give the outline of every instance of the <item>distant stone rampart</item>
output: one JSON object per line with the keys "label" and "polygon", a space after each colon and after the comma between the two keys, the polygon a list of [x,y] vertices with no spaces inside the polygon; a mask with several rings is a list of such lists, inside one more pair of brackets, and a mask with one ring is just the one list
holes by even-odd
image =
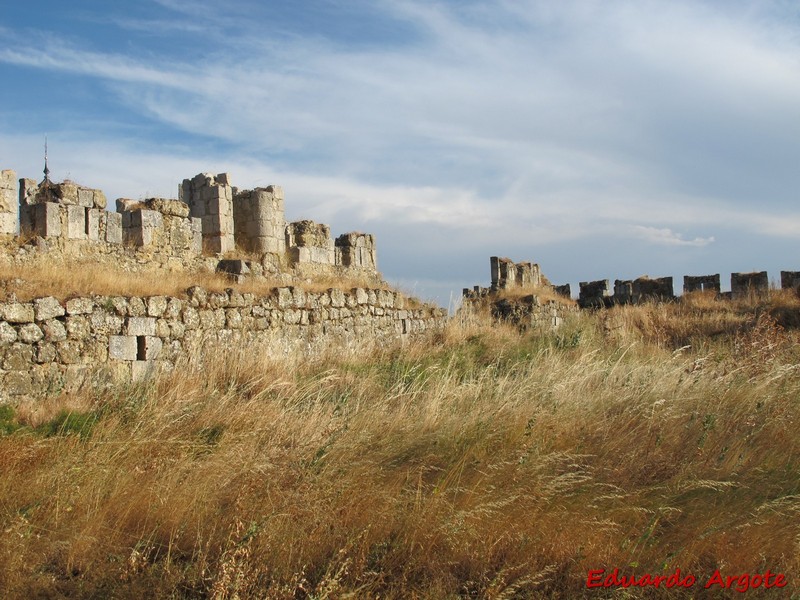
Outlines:
{"label": "distant stone rampart", "polygon": [[[673,277],[652,278],[645,276],[632,280],[614,280],[613,291],[607,279],[584,282],[580,282],[579,305],[583,308],[603,307],[618,304],[640,303],[646,301],[668,301],[675,300]],[[721,293],[720,274],[694,276],[684,275],[683,293],[702,292],[710,292],[725,297],[737,299],[755,295],[763,295],[769,293],[769,277],[766,271],[743,273],[732,273],[730,277],[731,292]],[[799,291],[800,287],[800,271],[781,271],[781,288]]]}

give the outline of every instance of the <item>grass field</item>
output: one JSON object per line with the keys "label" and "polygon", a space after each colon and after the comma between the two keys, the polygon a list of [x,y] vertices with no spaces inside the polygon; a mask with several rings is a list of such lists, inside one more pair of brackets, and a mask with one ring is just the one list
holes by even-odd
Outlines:
{"label": "grass field", "polygon": [[[701,295],[677,304],[622,307],[578,316],[551,334],[525,334],[480,322],[454,323],[437,337],[400,347],[336,349],[315,358],[271,356],[267,349],[249,348],[239,352],[212,349],[154,382],[86,393],[0,410],[0,589],[3,598],[762,598],[788,598],[800,595],[800,355],[796,322],[800,305],[795,297],[776,294],[770,302],[721,302]],[[698,582],[691,588],[587,589],[588,571],[617,568],[624,575],[694,574]],[[739,591],[702,588],[718,568],[723,577],[772,571],[786,576],[787,587]]]}

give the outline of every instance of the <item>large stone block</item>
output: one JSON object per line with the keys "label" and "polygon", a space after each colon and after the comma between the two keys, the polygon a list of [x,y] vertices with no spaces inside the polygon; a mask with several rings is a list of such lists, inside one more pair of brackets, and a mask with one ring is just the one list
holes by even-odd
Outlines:
{"label": "large stone block", "polygon": [[160,355],[163,344],[161,338],[153,336],[145,336],[137,340],[138,348],[137,358],[140,360],[154,360]]}
{"label": "large stone block", "polygon": [[91,241],[98,241],[100,236],[100,224],[103,211],[95,208],[86,208],[86,228],[87,238]]}
{"label": "large stone block", "polygon": [[137,360],[138,348],[137,336],[125,335],[127,336],[109,336],[109,346],[108,355],[110,359],[133,361]]}
{"label": "large stone block", "polygon": [[114,244],[121,244],[123,241],[122,214],[118,213],[104,212],[103,213],[105,220],[105,237],[107,243]]}
{"label": "large stone block", "polygon": [[87,217],[86,208],[76,205],[66,206],[67,224],[67,238],[75,240],[88,238],[87,229]]}
{"label": "large stone block", "polygon": [[66,311],[68,315],[75,315],[88,314],[92,312],[94,307],[94,304],[91,298],[76,298],[66,301]]}
{"label": "large stone block", "polygon": [[156,331],[156,319],[153,317],[130,317],[127,319],[126,332],[128,336],[154,336]]}
{"label": "large stone block", "polygon": [[10,344],[16,341],[17,337],[17,333],[15,329],[11,325],[4,321],[0,321],[0,346]]}
{"label": "large stone block", "polygon": [[94,190],[86,188],[79,188],[77,191],[78,205],[83,207],[90,208],[94,208]]}
{"label": "large stone block", "polygon": [[30,216],[30,234],[46,238],[60,237],[62,234],[62,225],[61,216],[64,209],[60,204],[49,202],[45,202],[28,207],[28,213]]}
{"label": "large stone block", "polygon": [[8,302],[4,303],[0,303],[0,320],[6,321],[10,323],[30,323],[34,321],[34,308],[32,304],[13,302]]}
{"label": "large stone block", "polygon": [[107,199],[104,193],[100,190],[95,189],[93,192],[93,207],[102,210],[107,210]]}
{"label": "large stone block", "polygon": [[57,299],[53,297],[45,297],[36,299],[33,301],[36,321],[44,321],[65,315],[65,309]]}
{"label": "large stone block", "polygon": [[210,235],[202,237],[203,252],[210,254],[223,254],[233,250],[235,246],[232,235],[228,234],[226,235]]}

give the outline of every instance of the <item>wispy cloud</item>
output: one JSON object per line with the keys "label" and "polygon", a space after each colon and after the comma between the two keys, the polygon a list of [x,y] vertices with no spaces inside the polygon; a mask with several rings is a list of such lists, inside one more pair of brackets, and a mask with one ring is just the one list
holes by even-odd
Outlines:
{"label": "wispy cloud", "polygon": [[[378,228],[405,227],[404,235],[427,226],[446,229],[452,260],[475,248],[529,248],[532,254],[569,240],[577,256],[587,256],[599,237],[638,248],[621,257],[630,262],[647,260],[654,246],[718,249],[734,236],[726,232],[793,240],[800,238],[797,170],[792,158],[800,155],[800,42],[797,10],[784,2],[588,2],[535,0],[475,2],[417,1],[322,3],[335,16],[339,3],[350,11],[338,21],[313,20],[306,9],[276,22],[262,2],[232,2],[223,10],[209,1],[155,0],[151,13],[112,13],[108,18],[135,36],[132,45],[90,43],[66,31],[19,34],[1,27],[0,64],[72,75],[90,90],[101,89],[129,120],[155,124],[160,136],[113,141],[103,130],[80,132],[87,144],[72,155],[73,171],[107,160],[97,149],[110,153],[102,185],[136,196],[147,178],[125,172],[125,165],[136,164],[171,195],[175,179],[203,169],[231,169],[238,184],[247,188],[267,176],[284,185],[297,210],[317,219],[355,219]],[[153,35],[168,40],[173,26],[189,36],[206,28],[221,33],[206,38],[199,58],[171,51],[166,43],[151,52],[148,42]],[[344,35],[355,13],[364,32],[375,24],[409,33],[387,43],[364,44]],[[714,231],[715,236],[687,237],[684,231]],[[167,137],[176,156],[161,150]]]}
{"label": "wispy cloud", "polygon": [[659,228],[644,226],[634,226],[633,229],[637,237],[643,239],[652,244],[672,246],[686,246],[701,247],[709,245],[715,241],[713,236],[705,238],[697,237],[691,240],[684,240],[682,234],[674,232],[668,228]]}

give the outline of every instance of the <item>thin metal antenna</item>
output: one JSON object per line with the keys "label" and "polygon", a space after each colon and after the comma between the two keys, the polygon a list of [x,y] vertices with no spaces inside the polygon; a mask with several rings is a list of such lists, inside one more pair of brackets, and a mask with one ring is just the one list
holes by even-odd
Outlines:
{"label": "thin metal antenna", "polygon": [[44,168],[43,172],[45,176],[44,182],[49,184],[50,180],[49,176],[50,172],[48,165],[48,149],[47,134],[45,137],[45,141]]}
{"label": "thin metal antenna", "polygon": [[52,202],[52,184],[49,176],[50,172],[48,164],[48,146],[47,135],[45,135],[45,145],[44,168],[43,172],[45,177],[40,186],[40,192],[42,187],[44,188],[44,202]]}

